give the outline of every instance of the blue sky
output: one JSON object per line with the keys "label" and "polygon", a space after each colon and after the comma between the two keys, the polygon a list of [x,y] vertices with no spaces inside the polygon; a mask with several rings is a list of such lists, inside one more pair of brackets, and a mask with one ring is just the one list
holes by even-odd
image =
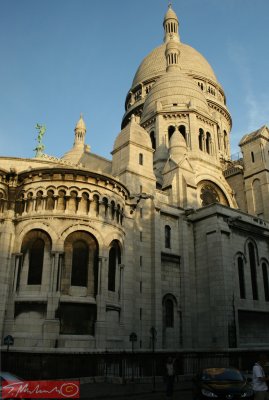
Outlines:
{"label": "blue sky", "polygon": [[[124,109],[124,101],[137,68],[144,57],[163,40],[163,17],[167,9],[168,0],[0,0],[0,124],[1,156],[33,157],[37,134],[35,123],[45,124],[47,129],[44,139],[45,153],[59,157],[72,147],[74,136],[74,127],[82,111],[87,127],[86,143],[91,146],[91,151],[109,159],[115,138],[119,132]],[[231,136],[232,154],[239,150],[237,145],[242,135],[269,123],[269,0],[173,0],[173,8],[179,17],[181,41],[190,45],[202,53],[211,65],[226,94],[228,107],[233,119],[233,127]]]}

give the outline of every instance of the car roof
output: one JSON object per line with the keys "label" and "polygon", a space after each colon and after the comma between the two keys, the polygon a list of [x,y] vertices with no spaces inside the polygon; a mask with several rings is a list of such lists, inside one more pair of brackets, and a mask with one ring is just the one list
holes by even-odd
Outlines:
{"label": "car roof", "polygon": [[22,381],[23,379],[9,372],[4,371],[0,371],[0,377],[7,381]]}
{"label": "car roof", "polygon": [[225,371],[236,371],[240,372],[237,368],[233,367],[207,367],[202,370],[202,372],[213,373],[213,374],[216,373],[221,373]]}

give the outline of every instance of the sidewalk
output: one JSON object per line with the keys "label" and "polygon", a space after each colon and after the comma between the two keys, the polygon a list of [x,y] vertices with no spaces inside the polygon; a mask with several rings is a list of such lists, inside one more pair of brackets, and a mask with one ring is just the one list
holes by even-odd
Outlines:
{"label": "sidewalk", "polygon": [[[126,396],[131,397],[140,394],[145,394],[155,392],[164,392],[165,388],[165,385],[160,377],[156,377],[155,388],[154,387],[152,379],[142,382],[137,381],[133,382],[122,383],[118,380],[113,379],[109,382],[105,381],[95,382],[94,383],[92,378],[81,378],[81,393],[80,398],[95,399],[107,399],[118,398]],[[191,390],[192,384],[191,380],[185,380],[184,377],[180,377],[179,381],[175,382],[175,386],[174,388],[175,392],[182,391]]]}

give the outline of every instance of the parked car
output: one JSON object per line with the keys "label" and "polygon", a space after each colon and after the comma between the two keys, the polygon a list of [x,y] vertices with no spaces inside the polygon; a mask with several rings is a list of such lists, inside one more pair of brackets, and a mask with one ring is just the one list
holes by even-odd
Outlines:
{"label": "parked car", "polygon": [[215,399],[224,400],[233,400],[244,399],[249,400],[253,399],[253,391],[249,382],[245,376],[237,369],[228,367],[230,368],[208,368],[204,369],[193,378],[193,399],[196,400]]}
{"label": "parked car", "polygon": [[[0,381],[1,379],[0,388],[0,397],[2,400],[2,385],[4,384],[8,384],[14,382],[23,382],[23,379],[15,375],[8,372],[0,371]],[[8,400],[13,400],[9,398],[10,399],[5,398]]]}

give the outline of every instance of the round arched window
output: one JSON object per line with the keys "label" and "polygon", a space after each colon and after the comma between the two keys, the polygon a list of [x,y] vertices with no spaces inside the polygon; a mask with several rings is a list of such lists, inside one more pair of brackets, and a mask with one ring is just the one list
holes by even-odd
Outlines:
{"label": "round arched window", "polygon": [[206,206],[213,203],[219,203],[220,201],[218,194],[216,190],[213,186],[209,184],[202,185],[200,197],[202,201],[202,206]]}

